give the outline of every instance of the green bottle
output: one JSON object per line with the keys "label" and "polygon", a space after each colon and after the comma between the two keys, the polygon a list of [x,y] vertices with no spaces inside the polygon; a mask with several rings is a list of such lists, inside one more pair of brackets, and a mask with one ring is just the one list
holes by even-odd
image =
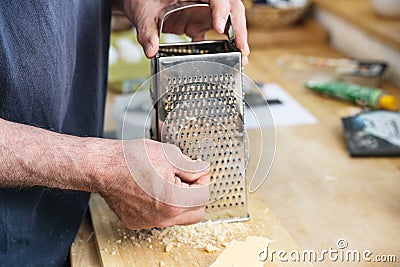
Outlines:
{"label": "green bottle", "polygon": [[329,81],[331,82],[325,82],[307,81],[305,84],[306,87],[321,94],[329,96],[348,101],[361,106],[365,106],[370,107],[376,109],[397,110],[398,106],[396,98],[394,96],[386,94],[380,89],[372,88],[354,84],[339,82]]}

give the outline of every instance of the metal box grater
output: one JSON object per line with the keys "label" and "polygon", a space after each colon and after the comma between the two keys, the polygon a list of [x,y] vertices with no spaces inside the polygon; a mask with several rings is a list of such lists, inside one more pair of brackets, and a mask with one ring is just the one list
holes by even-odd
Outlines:
{"label": "metal box grater", "polygon": [[[206,220],[219,221],[240,221],[249,219],[247,208],[246,168],[247,162],[246,138],[244,124],[243,80],[242,73],[241,52],[236,48],[232,24],[229,17],[226,32],[230,40],[206,41],[187,43],[161,44],[157,56],[151,61],[153,78],[151,89],[151,93],[155,110],[151,130],[153,138],[159,141],[174,144],[180,148],[183,153],[194,159],[200,159],[210,162],[210,202],[206,207]],[[161,27],[165,16],[179,9],[191,7],[204,7],[209,8],[209,4],[201,3],[190,4],[186,3],[166,13],[161,21]]]}

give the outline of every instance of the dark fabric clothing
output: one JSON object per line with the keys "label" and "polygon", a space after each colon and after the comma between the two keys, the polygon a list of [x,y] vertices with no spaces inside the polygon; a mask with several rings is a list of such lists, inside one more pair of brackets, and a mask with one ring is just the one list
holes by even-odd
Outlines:
{"label": "dark fabric clothing", "polygon": [[[111,11],[110,0],[45,0],[29,1],[17,0],[9,1],[0,1],[0,117],[7,120],[79,136],[101,136],[102,132],[107,75],[107,61],[109,42],[109,26]],[[0,188],[0,266],[63,266],[68,256],[69,250],[87,208],[89,194],[84,192],[51,189],[40,187],[30,188]]]}

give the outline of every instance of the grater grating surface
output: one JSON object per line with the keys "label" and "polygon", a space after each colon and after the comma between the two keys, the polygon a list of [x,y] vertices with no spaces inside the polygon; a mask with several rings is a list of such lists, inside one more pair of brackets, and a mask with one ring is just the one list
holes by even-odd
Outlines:
{"label": "grater grating surface", "polygon": [[[210,193],[210,202],[207,206],[206,220],[243,220],[248,218],[245,171],[247,162],[243,107],[243,100],[241,73],[230,67],[218,63],[200,61],[193,63],[182,63],[171,68],[164,69],[164,75],[159,75],[157,83],[160,85],[157,90],[156,114],[157,122],[155,132],[159,141],[173,144],[179,147],[183,153],[194,159],[199,159],[210,162],[210,174],[211,178]],[[197,75],[191,75],[194,73],[202,73]]]}
{"label": "grater grating surface", "polygon": [[173,77],[168,79],[168,87],[162,105],[166,113],[165,120],[161,130],[160,141],[175,144],[187,155],[193,159],[200,159],[210,162],[210,173],[211,177],[210,200],[215,201],[207,206],[208,219],[212,219],[212,213],[220,217],[223,210],[229,213],[223,216],[228,217],[241,213],[240,210],[244,210],[243,216],[247,216],[246,199],[245,195],[246,189],[244,177],[245,166],[244,143],[244,128],[242,115],[237,109],[240,98],[235,92],[236,85],[232,73],[204,76]]}

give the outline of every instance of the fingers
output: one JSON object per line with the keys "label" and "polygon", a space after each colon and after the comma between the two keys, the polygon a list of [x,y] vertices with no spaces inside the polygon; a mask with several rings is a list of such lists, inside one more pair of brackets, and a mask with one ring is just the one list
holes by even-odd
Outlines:
{"label": "fingers", "polygon": [[[205,216],[205,207],[197,207],[196,209],[190,208],[178,208],[164,207],[164,209],[160,210],[158,214],[154,212],[144,213],[139,210],[135,210],[130,216],[130,213],[121,213],[114,209],[117,216],[126,227],[130,229],[147,229],[155,227],[160,228],[164,228],[169,227],[175,225],[187,225],[197,223],[203,220]],[[173,210],[172,212],[168,212],[169,210]]]}
{"label": "fingers", "polygon": [[198,160],[192,160],[187,156],[183,154],[178,147],[170,144],[166,144],[162,144],[164,154],[166,159],[174,168],[175,175],[179,177],[183,181],[187,183],[193,183],[197,181],[201,177],[208,174],[209,170],[209,163],[204,161]]}
{"label": "fingers", "polygon": [[210,176],[207,172],[207,174],[201,176],[194,182],[193,183],[191,186],[192,187],[208,185],[210,184]]}
{"label": "fingers", "polygon": [[[155,209],[150,211],[147,215],[148,219],[147,222],[151,222],[151,226],[154,227],[165,228],[174,225],[184,225],[191,224],[199,222],[204,218],[205,214],[205,204],[203,205],[184,207],[168,204],[161,202],[157,201],[153,204],[155,204]],[[186,195],[187,198],[191,196]]]}
{"label": "fingers", "polygon": [[[165,6],[157,1],[143,1],[139,4],[134,1],[125,1],[125,11],[128,16],[135,25],[137,30],[138,41],[142,46],[146,56],[150,58],[154,57],[158,51],[159,45],[158,27],[157,22],[159,14]],[[212,24],[214,29],[219,33],[223,33],[229,14],[231,14],[235,32],[237,48],[242,51],[242,64],[245,65],[248,63],[248,57],[250,50],[247,41],[247,35],[245,15],[245,10],[241,0],[210,0],[210,4],[212,12]],[[194,16],[184,20],[181,15],[178,20],[171,25],[170,29],[166,29],[166,32],[179,32],[183,31],[195,41],[204,40],[206,30],[198,26],[196,22],[204,22],[205,15],[198,21],[196,21],[197,17],[202,15]]]}
{"label": "fingers", "polygon": [[[134,168],[125,168],[124,161],[114,169],[107,168],[103,170],[109,178],[107,186],[101,190],[101,194],[123,223],[130,229],[141,229],[155,227],[165,227],[178,224],[183,225],[196,223],[202,220],[205,214],[204,206],[209,202],[209,190],[208,185],[210,177],[208,175],[208,163],[192,160],[181,153],[178,147],[146,139],[137,139],[129,142],[132,152],[132,158],[125,161],[134,163]],[[166,154],[171,157],[178,155],[177,159],[191,165],[196,166],[200,171],[195,174],[183,170],[179,170],[170,163]],[[121,149],[116,149],[115,159],[122,153]],[[160,177],[155,178],[154,173],[158,173]],[[147,160],[142,156],[147,154]]]}
{"label": "fingers", "polygon": [[183,212],[176,216],[172,218],[160,221],[155,226],[155,227],[164,228],[174,225],[188,225],[200,222],[204,217],[205,215],[205,210],[204,206],[199,208],[193,209],[182,209]]}
{"label": "fingers", "polygon": [[197,223],[201,221],[204,218],[205,214],[205,209],[206,208],[202,207],[194,210],[189,210],[183,213],[179,216],[172,219],[171,223],[173,223],[170,225],[187,225]]}
{"label": "fingers", "polygon": [[248,62],[248,58],[250,51],[247,41],[247,31],[245,15],[245,10],[244,6],[240,0],[211,0],[210,5],[212,9],[213,23],[214,29],[220,33],[224,32],[225,27],[229,13],[230,12],[232,17],[232,21],[234,28],[235,34],[236,44],[238,48],[242,53],[242,64],[247,66]]}
{"label": "fingers", "polygon": [[[205,176],[207,177],[200,181],[203,181],[207,178],[209,170],[209,163],[204,161],[198,161],[188,160],[184,159],[185,163],[181,164],[178,165],[184,166],[188,166],[185,168],[177,168],[176,173],[177,176],[187,183],[196,183],[201,177]],[[202,184],[206,184],[208,183],[204,183]]]}
{"label": "fingers", "polygon": [[237,47],[241,50],[242,54],[242,63],[243,65],[247,65],[248,61],[248,57],[250,53],[250,50],[247,41],[247,31],[245,13],[245,9],[241,1],[235,0],[231,0],[231,6],[232,22],[234,26],[236,43]]}
{"label": "fingers", "polygon": [[226,24],[230,11],[230,4],[228,0],[213,0],[215,1],[210,1],[210,5],[212,10],[213,24],[214,29],[218,32],[220,33],[224,33],[224,31]]}
{"label": "fingers", "polygon": [[159,44],[158,27],[155,19],[158,14],[157,7],[155,7],[153,2],[150,1],[141,8],[144,9],[140,12],[134,12],[137,14],[136,21],[137,37],[138,41],[142,46],[145,53],[146,57],[151,58],[155,56],[158,50]]}

